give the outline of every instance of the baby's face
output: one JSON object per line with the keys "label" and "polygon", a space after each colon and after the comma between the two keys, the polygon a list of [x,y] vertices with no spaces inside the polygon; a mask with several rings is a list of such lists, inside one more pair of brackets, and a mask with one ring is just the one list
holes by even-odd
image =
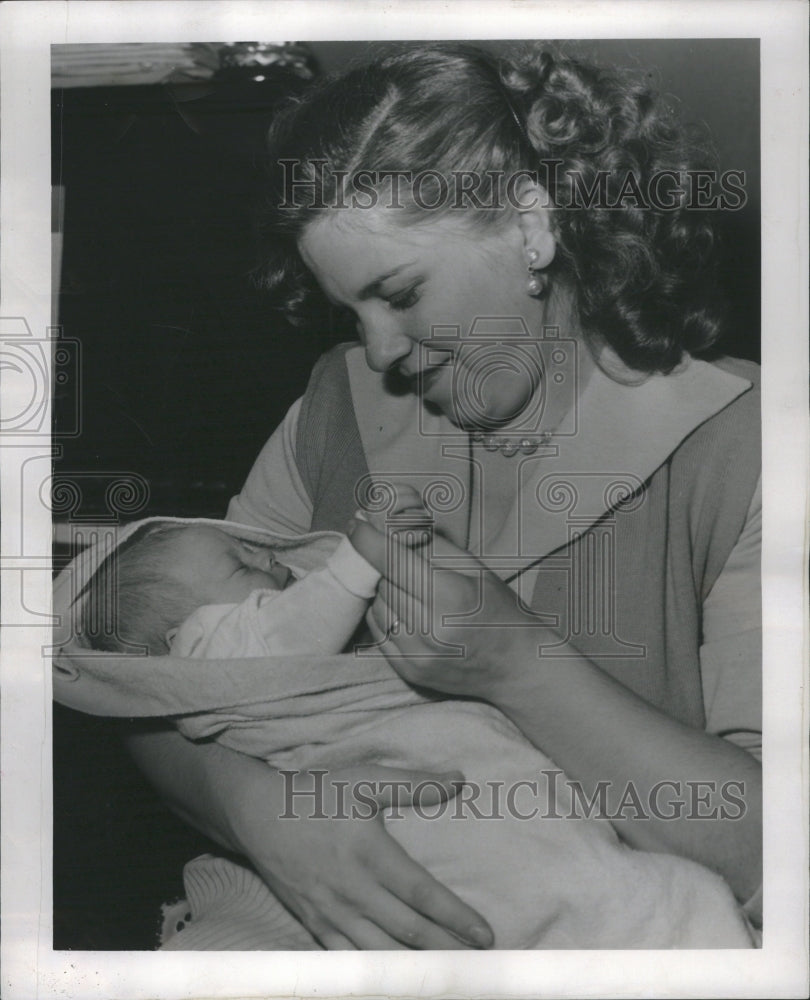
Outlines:
{"label": "baby's face", "polygon": [[260,589],[282,590],[292,577],[289,569],[275,562],[273,555],[268,549],[251,545],[210,526],[192,526],[179,534],[172,548],[173,563],[168,569],[172,576],[192,591],[201,604],[233,604],[242,602],[254,591]]}

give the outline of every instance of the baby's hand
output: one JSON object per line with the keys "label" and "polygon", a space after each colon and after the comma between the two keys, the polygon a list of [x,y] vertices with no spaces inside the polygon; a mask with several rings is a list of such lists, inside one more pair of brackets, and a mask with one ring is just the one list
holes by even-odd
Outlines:
{"label": "baby's hand", "polygon": [[402,518],[411,524],[415,521],[423,521],[427,524],[431,522],[431,517],[424,505],[419,491],[413,487],[406,485],[392,487],[389,483],[385,489],[395,489],[395,497],[393,501],[385,510],[380,512],[363,510],[357,512],[354,517],[367,522],[380,532],[385,533],[387,526],[392,526],[392,522]]}

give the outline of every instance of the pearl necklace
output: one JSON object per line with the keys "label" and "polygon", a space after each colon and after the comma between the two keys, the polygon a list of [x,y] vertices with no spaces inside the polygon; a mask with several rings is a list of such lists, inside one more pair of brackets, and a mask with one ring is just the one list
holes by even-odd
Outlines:
{"label": "pearl necklace", "polygon": [[541,445],[547,445],[551,439],[552,431],[545,431],[534,437],[513,438],[505,435],[500,435],[479,431],[472,432],[472,440],[483,445],[486,450],[491,452],[500,451],[505,457],[511,457],[519,453],[526,455],[534,454]]}

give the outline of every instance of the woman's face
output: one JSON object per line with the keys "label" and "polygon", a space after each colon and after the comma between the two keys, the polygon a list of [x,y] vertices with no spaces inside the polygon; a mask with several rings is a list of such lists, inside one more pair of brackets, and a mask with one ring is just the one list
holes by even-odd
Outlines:
{"label": "woman's face", "polygon": [[[391,217],[395,210],[378,207],[370,211],[357,208],[331,211],[318,217],[306,230],[299,244],[300,253],[327,296],[336,304],[353,311],[370,368],[404,376],[423,397],[457,423],[482,426],[502,424],[519,414],[537,387],[537,371],[527,371],[525,355],[502,345],[503,335],[536,337],[543,320],[543,304],[526,293],[527,262],[522,233],[517,220],[482,230],[473,228],[462,217],[442,216],[404,225]],[[480,364],[485,349],[492,364]]]}

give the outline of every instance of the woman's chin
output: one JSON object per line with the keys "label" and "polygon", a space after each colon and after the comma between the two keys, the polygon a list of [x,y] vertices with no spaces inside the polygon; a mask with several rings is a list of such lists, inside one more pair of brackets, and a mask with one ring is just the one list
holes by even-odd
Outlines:
{"label": "woman's chin", "polygon": [[419,394],[426,408],[432,413],[444,416],[459,429],[469,432],[475,431],[494,432],[507,426],[518,418],[531,402],[534,384],[527,386],[524,380],[518,385],[511,382],[503,386],[488,386],[489,391],[483,399],[459,399],[457,379],[454,382],[452,369],[448,367],[432,373],[421,384]]}
{"label": "woman's chin", "polygon": [[459,430],[466,433],[482,432],[487,433],[495,433],[514,417],[502,419],[495,415],[479,414],[472,415],[464,412],[452,401],[439,401],[423,396],[423,403],[428,412],[436,416],[444,417]]}

